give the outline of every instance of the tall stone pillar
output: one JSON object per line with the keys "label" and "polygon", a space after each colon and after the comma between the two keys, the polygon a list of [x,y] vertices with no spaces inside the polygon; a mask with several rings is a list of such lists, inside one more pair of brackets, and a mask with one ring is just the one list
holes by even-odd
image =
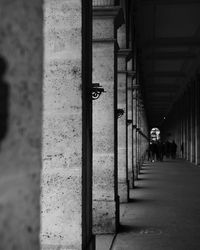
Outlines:
{"label": "tall stone pillar", "polygon": [[183,102],[182,102],[184,109],[183,108],[184,112],[183,110],[184,127],[184,134],[183,138],[184,146],[184,159],[187,160],[187,143],[188,145],[187,140],[187,98],[186,91],[183,96]]}
{"label": "tall stone pillar", "polygon": [[41,212],[41,243],[42,249],[75,249],[79,250],[86,249],[94,249],[94,244],[92,236],[92,152],[92,136],[91,131],[92,117],[91,108],[92,104],[91,95],[91,86],[92,66],[91,68],[92,42],[91,33],[92,29],[91,16],[92,18],[91,6],[87,1],[75,0],[67,0],[59,1],[44,0],[44,7],[44,85],[43,94],[44,98],[43,105],[44,110],[43,119],[43,158]]}
{"label": "tall stone pillar", "polygon": [[186,157],[188,158],[186,158],[189,162],[190,158],[190,101],[189,88],[187,88],[186,97],[187,98],[186,101],[186,111],[187,109],[186,116],[186,131],[187,129],[186,136]]}
{"label": "tall stone pillar", "polygon": [[136,93],[136,127],[137,125],[136,133],[137,131],[136,136],[136,173],[137,177],[139,175],[140,163],[139,148],[140,147],[139,140],[139,125],[140,127],[139,122],[139,103],[140,95],[139,88]]}
{"label": "tall stone pillar", "polygon": [[141,99],[139,99],[138,102],[138,131],[137,129],[138,135],[138,163],[139,171],[140,173],[141,161],[141,132],[140,134],[141,126]]}
{"label": "tall stone pillar", "polygon": [[22,1],[0,1],[1,17],[0,28],[1,32],[0,43],[0,90],[1,94],[0,103],[0,174],[0,206],[1,210],[0,217],[0,229],[1,233],[0,248],[4,250],[19,249],[39,250],[40,212],[40,184],[41,158],[42,110],[42,75],[43,53],[43,24],[42,1],[39,0],[33,1],[20,0]]}
{"label": "tall stone pillar", "polygon": [[118,7],[111,7],[107,6],[106,8],[102,7],[93,7],[93,83],[100,83],[106,92],[101,95],[99,99],[93,101],[93,223],[93,230],[95,234],[102,233],[114,233],[117,229],[119,217],[119,206],[117,184],[117,46],[116,42],[117,28],[123,23],[123,15],[122,10]]}
{"label": "tall stone pillar", "polygon": [[196,134],[195,133],[195,100],[196,102],[195,98],[196,100],[195,87],[195,81],[193,81],[192,86],[192,162],[195,163],[196,152],[195,141]]}
{"label": "tall stone pillar", "polygon": [[133,114],[133,164],[134,174],[135,172],[134,176],[134,178],[136,181],[138,176],[137,173],[137,139],[136,141],[137,137],[137,106],[137,90],[136,79],[134,79],[133,82],[133,98],[132,100],[133,104],[132,102]]}
{"label": "tall stone pillar", "polygon": [[195,99],[195,144],[196,150],[195,163],[196,165],[200,165],[200,79],[199,75],[197,75],[195,83],[195,94],[196,98]]}
{"label": "tall stone pillar", "polygon": [[128,202],[129,196],[129,191],[128,172],[126,156],[126,115],[127,117],[126,110],[126,88],[127,74],[126,61],[128,54],[129,56],[130,50],[128,49],[120,49],[118,52],[118,84],[117,82],[118,88],[118,112],[123,112],[125,113],[121,115],[123,116],[118,117],[118,193],[120,198],[120,202]]}
{"label": "tall stone pillar", "polygon": [[194,91],[193,87],[194,87],[193,83],[191,84],[190,99],[190,162],[194,162],[195,153],[194,142]]}
{"label": "tall stone pillar", "polygon": [[127,147],[128,171],[128,175],[130,188],[134,188],[134,177],[133,160],[133,105],[132,101],[133,97],[133,77],[135,77],[135,72],[133,71],[128,71],[127,88],[127,145],[128,149]]}

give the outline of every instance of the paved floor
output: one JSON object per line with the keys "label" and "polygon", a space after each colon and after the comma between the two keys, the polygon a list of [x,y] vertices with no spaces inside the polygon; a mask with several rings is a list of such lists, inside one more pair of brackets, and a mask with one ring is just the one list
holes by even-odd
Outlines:
{"label": "paved floor", "polygon": [[144,165],[134,190],[131,190],[131,197],[132,199],[130,203],[121,205],[121,231],[116,238],[112,250],[200,250],[200,168],[183,161],[176,160],[169,161],[150,163]]}

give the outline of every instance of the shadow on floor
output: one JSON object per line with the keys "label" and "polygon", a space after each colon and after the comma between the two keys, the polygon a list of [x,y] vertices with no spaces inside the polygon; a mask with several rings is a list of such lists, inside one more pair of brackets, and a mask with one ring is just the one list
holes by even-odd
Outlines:
{"label": "shadow on floor", "polygon": [[140,233],[141,231],[142,229],[143,231],[143,227],[134,226],[130,225],[120,225],[119,228],[119,232],[122,233],[127,233],[131,232],[136,233]]}
{"label": "shadow on floor", "polygon": [[130,198],[129,201],[129,203],[143,203],[141,204],[148,203],[153,203],[158,201],[154,199],[149,199],[135,198]]}

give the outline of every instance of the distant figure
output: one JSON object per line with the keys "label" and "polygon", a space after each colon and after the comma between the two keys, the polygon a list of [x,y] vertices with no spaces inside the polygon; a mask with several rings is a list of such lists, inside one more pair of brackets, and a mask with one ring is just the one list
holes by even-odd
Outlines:
{"label": "distant figure", "polygon": [[159,161],[163,161],[164,153],[165,155],[165,146],[163,142],[159,141],[158,140],[157,147],[157,158]]}
{"label": "distant figure", "polygon": [[9,93],[9,89],[8,85],[4,79],[4,76],[6,72],[7,68],[7,64],[5,60],[1,55],[0,58],[0,149],[2,140],[5,138],[7,132],[8,122],[8,105]]}
{"label": "distant figure", "polygon": [[154,163],[156,158],[157,152],[157,144],[155,142],[151,142],[153,143],[150,143],[150,148],[149,146],[151,158],[152,163],[153,161]]}
{"label": "distant figure", "polygon": [[173,141],[171,145],[171,155],[172,159],[175,159],[176,157],[177,146],[174,140]]}

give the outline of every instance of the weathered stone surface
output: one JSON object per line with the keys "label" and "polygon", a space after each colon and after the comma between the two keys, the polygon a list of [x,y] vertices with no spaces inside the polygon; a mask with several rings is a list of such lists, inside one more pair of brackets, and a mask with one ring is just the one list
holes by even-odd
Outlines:
{"label": "weathered stone surface", "polygon": [[127,129],[128,151],[127,149],[128,157],[128,176],[130,188],[133,188],[134,186],[134,179],[133,162],[133,139],[132,141],[133,135],[132,137],[133,129],[133,117],[132,100],[133,96],[132,95],[132,84],[133,82],[132,75],[129,75],[128,77],[127,90],[127,104],[128,120],[132,121],[131,122],[130,124],[126,124],[128,125]]}
{"label": "weathered stone surface", "polygon": [[[95,234],[102,233],[112,233],[116,231],[117,210],[116,197],[117,193],[116,185],[117,181],[115,151],[116,151],[115,138],[115,95],[114,90],[116,87],[116,75],[115,66],[117,62],[116,59],[116,45],[114,40],[115,38],[114,16],[104,17],[95,16],[99,13],[94,12],[95,18],[93,24],[93,47],[93,82],[100,83],[106,92],[101,95],[99,99],[93,101],[93,231]],[[110,41],[105,41],[110,38]]]}
{"label": "weathered stone surface", "polygon": [[82,142],[82,74],[81,70],[82,64],[82,36],[81,31],[82,27],[81,20],[81,0],[63,0],[59,1],[45,0],[44,5],[45,20],[44,31],[45,40],[44,47],[45,51],[44,60],[44,95],[43,138],[43,160],[42,183],[42,191],[41,204],[42,208],[41,239],[42,249],[82,249]]}
{"label": "weathered stone surface", "polygon": [[18,1],[15,0],[11,1],[0,1],[1,18],[0,27],[0,56],[7,66],[5,74],[0,80],[0,91],[7,89],[6,95],[3,96],[4,102],[1,96],[1,108],[6,112],[5,121],[0,121],[4,123],[4,135],[1,135],[0,160],[0,186],[1,190],[0,197],[0,249],[7,250],[15,249],[18,250],[24,249],[31,250],[35,250],[39,249],[40,202],[39,196],[40,190],[41,150],[41,140],[42,102],[41,98],[42,94],[42,1],[39,0],[28,2],[24,0]]}
{"label": "weathered stone surface", "polygon": [[[120,202],[127,202],[128,200],[129,195],[128,184],[128,176],[126,154],[126,84],[127,76],[125,71],[126,69],[126,55],[120,56],[122,55],[118,55],[118,84],[117,82],[118,88],[118,109],[123,109],[124,113],[122,117],[118,118],[118,191],[120,199]],[[124,71],[123,73],[119,71]]]}
{"label": "weathered stone surface", "polygon": [[118,184],[118,192],[120,199],[120,203],[127,203],[129,199],[129,189],[128,180],[122,182],[121,183],[119,179]]}
{"label": "weathered stone surface", "polygon": [[[115,216],[114,216],[116,207],[113,204],[115,197],[115,184],[114,145],[114,94],[113,90],[114,86],[114,44],[110,43],[106,44],[102,43],[93,43],[93,82],[99,82],[105,90],[107,92],[101,95],[99,99],[93,101],[93,200],[98,201],[93,203],[93,217],[94,225],[93,230],[95,233],[104,231],[108,233],[110,224],[110,232],[113,232]],[[103,211],[105,206],[106,213],[100,212]],[[99,201],[101,201],[101,206],[99,207]]]}
{"label": "weathered stone surface", "polygon": [[110,18],[108,18],[103,20],[101,19],[93,19],[93,27],[96,27],[94,28],[93,29],[93,39],[113,39],[114,37],[114,28],[113,30],[114,23],[114,19]]}
{"label": "weathered stone surface", "polygon": [[[136,102],[137,94],[136,95],[137,90],[135,88],[133,91],[133,99],[132,103],[133,111],[133,135],[132,133],[133,139],[133,167],[135,175],[134,174],[135,181],[137,178],[137,133],[136,129],[137,125],[137,100]],[[136,83],[136,79],[133,80],[133,85],[137,84]]]}
{"label": "weathered stone surface", "polygon": [[93,216],[94,224],[93,231],[95,234],[108,233],[114,233],[116,230],[116,202],[111,200],[106,199],[104,200],[93,200],[94,212],[94,218]]}

